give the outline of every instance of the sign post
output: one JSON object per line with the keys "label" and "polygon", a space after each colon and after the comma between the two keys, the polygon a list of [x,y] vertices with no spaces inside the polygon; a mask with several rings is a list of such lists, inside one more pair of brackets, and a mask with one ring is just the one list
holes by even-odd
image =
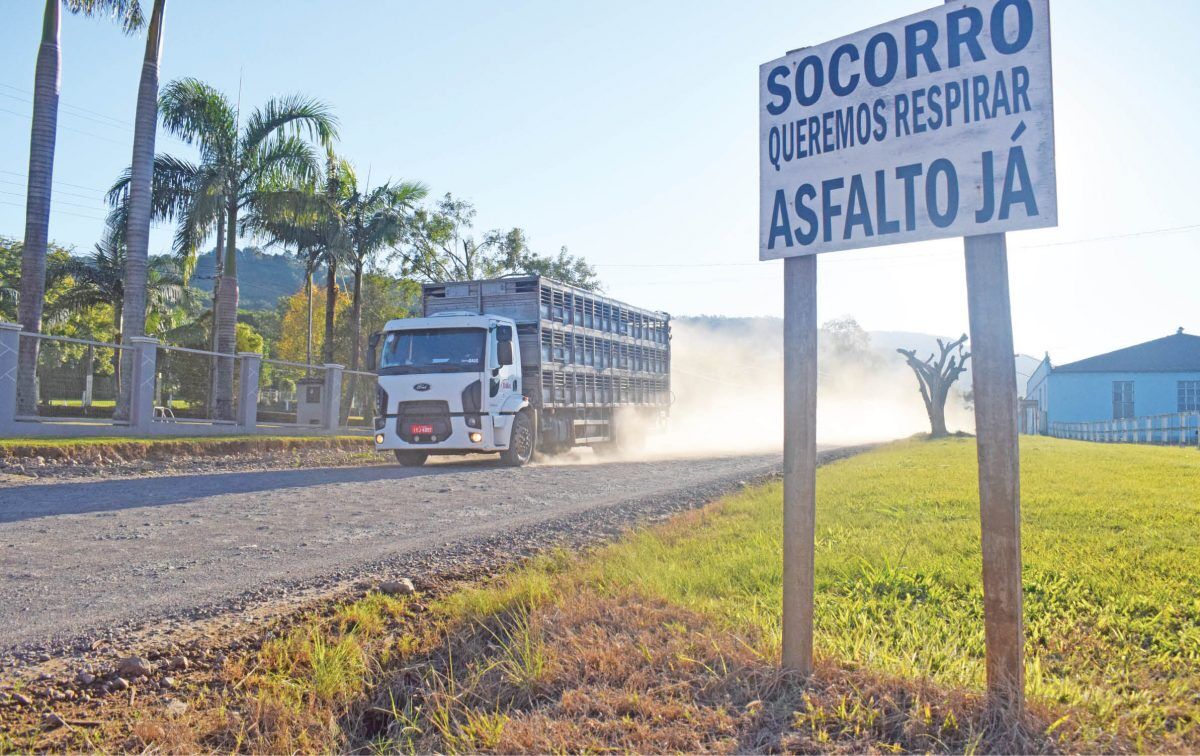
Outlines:
{"label": "sign post", "polygon": [[1021,567],[1017,391],[1014,358],[1005,237],[1003,233],[964,238],[972,359],[980,499],[987,685],[992,702],[1010,710],[1024,707],[1024,671]]}
{"label": "sign post", "polygon": [[785,418],[784,465],[783,613],[782,661],[784,667],[808,676],[813,671],[813,607],[815,559],[816,408],[817,358],[816,256],[788,257],[784,264],[785,288],[784,326],[785,370],[784,412]]}
{"label": "sign post", "polygon": [[1021,596],[1016,386],[1004,232],[1058,225],[1048,0],[950,0],[945,5],[785,55],[760,66],[760,260],[785,258],[785,446],[783,664],[806,674],[812,670],[816,369],[816,253],[961,236],[965,246],[978,444],[988,689],[994,703],[1020,706],[1023,701],[1023,640]]}

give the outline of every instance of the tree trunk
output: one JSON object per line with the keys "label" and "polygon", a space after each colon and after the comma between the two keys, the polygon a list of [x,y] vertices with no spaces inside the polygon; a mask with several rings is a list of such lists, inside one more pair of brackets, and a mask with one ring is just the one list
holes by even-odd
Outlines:
{"label": "tree trunk", "polygon": [[309,265],[306,269],[306,289],[307,311],[306,350],[306,364],[311,365],[313,360],[313,268]]}
{"label": "tree trunk", "polygon": [[[166,0],[154,0],[137,99],[129,191],[129,206],[126,231],[127,247],[123,287],[125,302],[122,332],[136,336],[145,336],[147,270],[149,235],[152,207],[152,186],[157,120],[158,70],[161,45],[162,17]],[[129,416],[129,378],[132,374],[133,353],[122,350],[120,371],[126,380],[122,381],[123,390],[118,392],[115,417],[126,420]]]}
{"label": "tree trunk", "polygon": [[945,400],[943,396],[942,402],[934,401],[929,408],[929,416],[931,427],[931,437],[936,438],[946,437],[948,434],[945,417]]}
{"label": "tree trunk", "polygon": [[361,343],[362,290],[363,266],[361,260],[355,264],[353,276],[352,309],[353,334],[349,364],[351,370],[358,370],[360,365]]}
{"label": "tree trunk", "polygon": [[326,293],[325,322],[324,329],[323,362],[327,364],[334,362],[334,336],[335,314],[337,299],[336,265],[330,260],[327,264]]}
{"label": "tree trunk", "polygon": [[[60,0],[46,0],[41,41],[36,64],[26,204],[26,223],[23,244],[19,310],[19,323],[26,332],[40,332],[44,301],[47,247],[60,82],[60,50],[59,46]],[[36,374],[39,340],[31,338],[19,339],[17,414],[35,414],[37,406]]]}
{"label": "tree trunk", "polygon": [[[220,285],[220,278],[223,271],[223,258],[225,254],[225,215],[223,210],[218,213],[216,233],[217,237],[214,253],[213,292],[208,350],[217,352],[217,315],[219,307]],[[209,369],[209,380],[208,411],[210,417],[216,417],[217,377],[217,365],[215,359]]]}
{"label": "tree trunk", "polygon": [[215,327],[217,332],[217,351],[229,357],[217,357],[216,420],[234,420],[234,354],[236,350],[236,325],[238,301],[239,297],[236,264],[236,238],[237,208],[236,201],[230,201],[227,211],[226,253],[223,272],[220,281],[221,294]]}
{"label": "tree trunk", "polygon": [[[359,371],[361,348],[361,323],[363,266],[361,256],[358,256],[354,265],[353,278],[352,305],[352,317],[353,329],[349,367],[351,371]],[[341,422],[343,426],[347,425],[352,403],[357,396],[358,384],[358,376],[352,372],[346,379],[349,385],[345,394],[348,400],[341,402]]]}

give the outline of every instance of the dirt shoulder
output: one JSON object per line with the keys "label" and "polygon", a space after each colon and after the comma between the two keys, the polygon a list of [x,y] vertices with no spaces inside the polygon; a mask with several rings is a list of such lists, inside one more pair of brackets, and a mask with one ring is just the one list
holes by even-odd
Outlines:
{"label": "dirt shoulder", "polygon": [[[190,621],[175,621],[98,638],[87,648],[75,648],[68,654],[41,654],[8,667],[0,694],[0,724],[20,738],[11,742],[22,748],[127,747],[112,738],[118,730],[128,736],[130,723],[145,706],[181,711],[212,690],[227,686],[228,669],[250,659],[312,617],[330,614],[341,604],[366,596],[372,588],[405,576],[423,596],[443,595],[490,578],[536,555],[555,550],[585,548],[613,540],[632,526],[660,520],[705,504],[741,488],[770,479],[778,474],[777,461],[755,475],[731,475],[692,488],[638,498],[617,498],[598,506],[456,543],[447,543],[380,564],[339,575],[337,580],[290,592],[277,600],[254,603]],[[141,656],[155,668],[152,675],[117,682],[121,658]],[[836,450],[823,453],[823,462],[848,455],[855,450]],[[94,742],[85,733],[120,725]],[[411,604],[418,611],[420,600]]]}
{"label": "dirt shoulder", "polygon": [[370,437],[354,435],[337,436],[245,436],[173,438],[91,438],[61,439],[21,438],[0,440],[0,487],[22,485],[37,480],[108,478],[144,475],[166,475],[194,472],[270,469],[303,466],[340,466],[390,462],[390,457],[376,453]]}

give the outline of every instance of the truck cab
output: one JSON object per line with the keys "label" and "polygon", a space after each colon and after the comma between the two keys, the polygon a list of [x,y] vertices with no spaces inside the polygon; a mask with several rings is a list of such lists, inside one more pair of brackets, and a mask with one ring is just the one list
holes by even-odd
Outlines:
{"label": "truck cab", "polygon": [[372,335],[370,352],[378,375],[375,428],[376,449],[392,449],[400,465],[420,466],[433,454],[499,453],[506,464],[521,466],[531,459],[536,442],[534,414],[522,385],[520,346],[514,321],[504,316],[466,312],[440,312],[429,317],[390,320],[381,333]]}

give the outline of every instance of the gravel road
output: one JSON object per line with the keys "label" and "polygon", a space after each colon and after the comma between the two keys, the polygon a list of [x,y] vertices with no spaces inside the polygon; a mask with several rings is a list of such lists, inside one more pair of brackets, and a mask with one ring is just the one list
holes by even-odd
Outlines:
{"label": "gravel road", "polygon": [[611,534],[635,522],[698,506],[742,484],[779,472],[780,456],[771,455],[595,464],[548,464],[509,470],[490,460],[432,464],[420,469],[379,466],[271,470],[123,478],[81,482],[40,481],[0,487],[0,668],[37,654],[65,652],[98,638],[112,639],[141,626],[241,610],[262,601],[356,577],[419,574],[420,570],[455,565],[490,565],[560,543],[575,544]]}

